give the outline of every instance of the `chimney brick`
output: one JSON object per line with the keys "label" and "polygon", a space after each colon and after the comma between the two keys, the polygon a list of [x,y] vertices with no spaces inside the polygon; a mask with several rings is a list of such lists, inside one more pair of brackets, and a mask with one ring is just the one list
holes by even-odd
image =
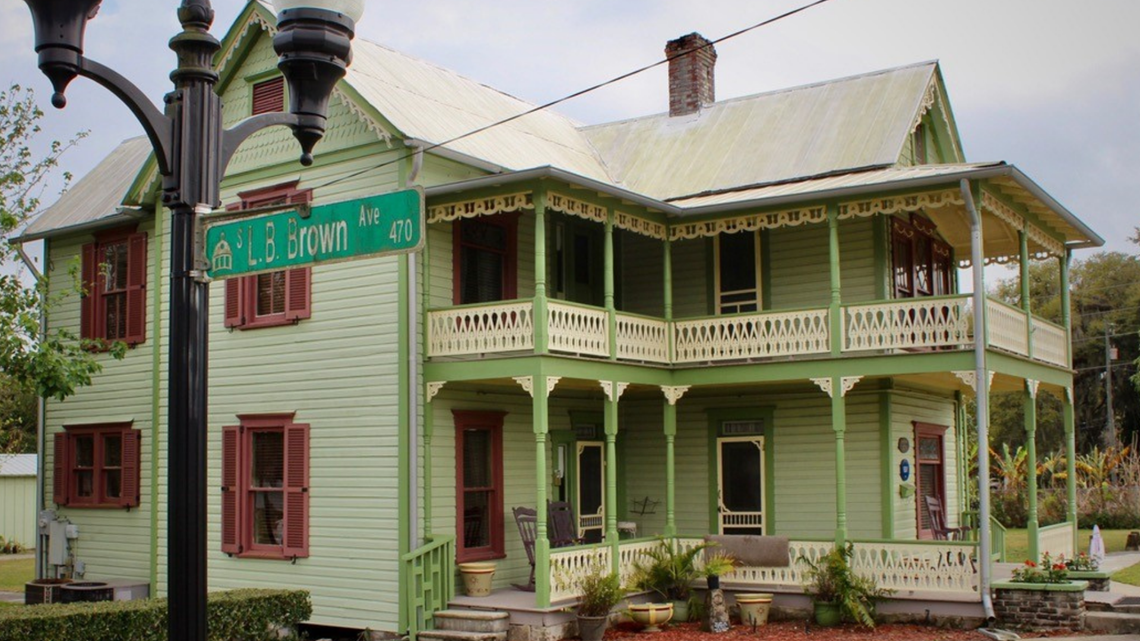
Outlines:
{"label": "chimney brick", "polygon": [[703,106],[715,103],[714,69],[717,55],[710,41],[695,32],[668,42],[665,48],[665,55],[670,59],[669,72],[670,116],[679,116],[698,112]]}

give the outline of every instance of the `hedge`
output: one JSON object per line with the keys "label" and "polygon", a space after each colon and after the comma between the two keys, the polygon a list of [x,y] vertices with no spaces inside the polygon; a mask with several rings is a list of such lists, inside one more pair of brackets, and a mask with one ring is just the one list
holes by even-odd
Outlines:
{"label": "hedge", "polygon": [[[0,609],[0,641],[167,641],[167,602],[164,598],[127,601],[40,605]],[[297,625],[311,616],[312,608],[308,593],[304,591],[243,589],[209,594],[207,605],[208,641],[264,641],[278,638],[276,630],[280,628],[296,629]]]}

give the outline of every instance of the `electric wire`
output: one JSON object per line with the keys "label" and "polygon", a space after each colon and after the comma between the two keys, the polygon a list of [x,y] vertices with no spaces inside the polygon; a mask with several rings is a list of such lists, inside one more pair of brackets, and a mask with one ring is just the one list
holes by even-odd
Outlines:
{"label": "electric wire", "polygon": [[417,153],[424,153],[453,143],[555,106],[655,68],[696,51],[707,48],[757,29],[774,23],[830,1],[831,0],[816,0],[752,25],[743,28],[711,41],[697,49],[681,52],[633,70],[557,99],[542,104],[517,114],[477,128],[461,135],[408,152],[398,157],[336,178],[313,188],[319,190],[396,163],[403,162]]}

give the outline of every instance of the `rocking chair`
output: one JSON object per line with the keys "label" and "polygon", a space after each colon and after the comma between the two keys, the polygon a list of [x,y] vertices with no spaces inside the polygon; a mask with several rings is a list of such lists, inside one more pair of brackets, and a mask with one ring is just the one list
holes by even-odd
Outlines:
{"label": "rocking chair", "polygon": [[577,536],[573,512],[570,503],[563,501],[548,502],[548,520],[550,528],[550,548],[558,548],[577,545],[582,542]]}
{"label": "rocking chair", "polygon": [[537,514],[536,510],[524,507],[516,507],[512,510],[521,539],[531,567],[529,581],[526,585],[512,584],[516,589],[533,592],[535,588],[535,542],[537,534]]}
{"label": "rocking chair", "polygon": [[934,496],[927,495],[923,497],[924,502],[930,519],[931,529],[936,540],[964,540],[967,534],[973,528],[967,527],[959,527],[951,528],[947,527],[944,510],[940,499]]}

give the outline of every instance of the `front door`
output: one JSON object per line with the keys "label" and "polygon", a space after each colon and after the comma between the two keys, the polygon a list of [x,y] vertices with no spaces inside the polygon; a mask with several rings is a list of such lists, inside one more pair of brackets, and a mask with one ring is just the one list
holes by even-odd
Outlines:
{"label": "front door", "polygon": [[602,442],[590,441],[578,441],[577,446],[576,477],[577,484],[575,512],[578,520],[578,536],[586,543],[600,542],[603,538],[605,523],[604,498],[605,480],[604,451]]}
{"label": "front door", "polygon": [[764,441],[762,436],[739,436],[718,438],[718,505],[720,534],[764,534],[764,494],[763,490],[764,468]]}

